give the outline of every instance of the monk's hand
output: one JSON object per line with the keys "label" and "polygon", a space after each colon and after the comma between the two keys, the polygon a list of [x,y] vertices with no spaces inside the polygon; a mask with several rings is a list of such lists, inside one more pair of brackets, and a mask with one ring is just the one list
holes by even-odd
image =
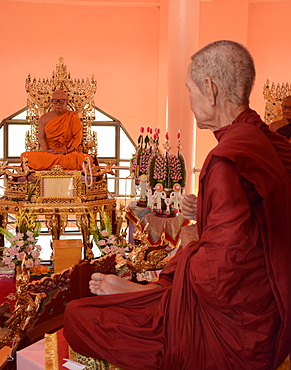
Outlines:
{"label": "monk's hand", "polygon": [[58,151],[53,149],[49,149],[45,151],[52,154],[65,154],[60,151]]}
{"label": "monk's hand", "polygon": [[184,218],[190,220],[196,220],[197,202],[197,198],[194,194],[190,194],[188,195],[184,194],[183,196],[182,203],[182,213]]}
{"label": "monk's hand", "polygon": [[193,225],[183,226],[181,229],[180,235],[181,243],[182,247],[184,248],[191,242],[197,242],[199,239],[198,235],[197,228],[196,224],[191,224]]}

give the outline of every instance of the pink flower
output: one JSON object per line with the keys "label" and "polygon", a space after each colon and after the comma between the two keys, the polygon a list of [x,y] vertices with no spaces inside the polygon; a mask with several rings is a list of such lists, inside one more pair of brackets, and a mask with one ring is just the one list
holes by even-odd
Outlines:
{"label": "pink flower", "polygon": [[8,264],[12,261],[12,257],[8,257],[8,256],[4,258],[4,263],[8,265],[10,265]]}
{"label": "pink flower", "polygon": [[40,259],[37,259],[34,261],[35,267],[39,267],[40,265],[40,261],[41,263]]}
{"label": "pink flower", "polygon": [[19,248],[15,246],[10,248],[9,247],[10,254],[11,256],[16,255],[18,254],[19,250]]}
{"label": "pink flower", "polygon": [[116,245],[112,245],[110,248],[111,251],[114,252],[119,249],[118,248]]}
{"label": "pink flower", "polygon": [[36,240],[31,236],[30,235],[27,239],[28,241],[35,242]]}
{"label": "pink flower", "polygon": [[114,235],[110,235],[108,238],[108,243],[114,244],[116,241],[116,236]]}
{"label": "pink flower", "polygon": [[17,257],[18,257],[18,259],[22,261],[23,259],[24,261],[26,254],[25,256],[25,252],[20,252]]}
{"label": "pink flower", "polygon": [[107,230],[103,230],[100,232],[101,236],[106,237],[109,235],[108,231]]}
{"label": "pink flower", "polygon": [[26,251],[29,255],[33,250],[33,245],[31,244],[26,247]]}
{"label": "pink flower", "polygon": [[22,247],[24,244],[24,240],[20,240],[16,242],[16,245],[20,247]]}
{"label": "pink flower", "polygon": [[32,237],[34,234],[32,231],[28,230],[27,229],[26,233],[28,237]]}
{"label": "pink flower", "polygon": [[107,246],[101,250],[106,254],[110,253],[111,251],[109,247],[110,246]]}
{"label": "pink flower", "polygon": [[38,258],[40,256],[40,252],[35,250],[33,252],[32,250],[32,254],[31,252],[33,258]]}
{"label": "pink flower", "polygon": [[9,269],[15,269],[15,264],[12,262],[11,261],[8,265]]}
{"label": "pink flower", "polygon": [[124,255],[125,255],[125,249],[123,248],[119,248],[118,251],[119,254]]}
{"label": "pink flower", "polygon": [[33,267],[34,263],[33,260],[29,259],[30,260],[27,260],[25,264],[26,266],[26,268],[29,268]]}
{"label": "pink flower", "polygon": [[106,245],[106,241],[102,239],[98,241],[98,245],[101,246]]}

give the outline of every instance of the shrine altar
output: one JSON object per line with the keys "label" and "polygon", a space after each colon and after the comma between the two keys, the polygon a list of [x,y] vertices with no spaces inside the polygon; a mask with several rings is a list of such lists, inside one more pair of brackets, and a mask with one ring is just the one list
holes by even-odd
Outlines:
{"label": "shrine altar", "polygon": [[138,207],[135,202],[131,202],[128,207],[126,211],[126,217],[129,222],[129,241],[133,244],[133,236],[134,228],[139,222],[143,228],[148,224],[147,233],[148,231],[147,241],[152,245],[158,244],[162,242],[162,234],[164,234],[164,241],[170,244],[170,246],[175,248],[179,247],[180,243],[180,233],[182,227],[190,224],[191,222],[185,219],[181,213],[177,213],[176,215],[170,217],[158,215],[152,212],[145,207]]}

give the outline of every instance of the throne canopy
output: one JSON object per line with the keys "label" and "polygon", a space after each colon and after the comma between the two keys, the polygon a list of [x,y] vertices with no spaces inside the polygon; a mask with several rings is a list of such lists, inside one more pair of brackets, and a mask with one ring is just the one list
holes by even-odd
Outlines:
{"label": "throne canopy", "polygon": [[26,134],[25,143],[27,151],[41,151],[38,141],[38,121],[41,116],[52,108],[51,95],[56,90],[64,90],[68,97],[68,101],[67,108],[75,111],[78,115],[83,126],[83,139],[78,151],[93,155],[97,155],[97,142],[96,133],[90,129],[95,118],[94,114],[95,110],[94,96],[97,89],[97,82],[93,77],[89,80],[72,79],[70,73],[68,72],[62,56],[59,57],[59,62],[56,66],[56,70],[52,72],[52,77],[49,79],[32,79],[30,75],[27,77],[25,85],[27,94],[27,119],[30,123],[30,129]]}

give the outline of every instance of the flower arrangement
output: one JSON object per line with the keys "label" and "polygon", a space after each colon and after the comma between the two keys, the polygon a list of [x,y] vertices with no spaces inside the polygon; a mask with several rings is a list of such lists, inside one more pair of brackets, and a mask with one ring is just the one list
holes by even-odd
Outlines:
{"label": "flower arrangement", "polygon": [[171,148],[168,143],[170,134],[166,133],[166,142],[164,145],[165,153],[157,152],[153,154],[150,160],[148,170],[150,186],[155,189],[156,184],[159,183],[163,184],[163,188],[172,189],[175,183],[179,183],[182,189],[185,187],[186,177],[186,170],[185,161],[184,157],[180,151],[181,149],[180,138],[181,140],[181,134],[179,131],[177,135],[178,143],[178,153],[176,154],[173,153],[169,154]]}
{"label": "flower arrangement", "polygon": [[40,258],[41,246],[37,244],[37,239],[40,233],[41,227],[40,223],[36,221],[36,216],[33,215],[33,210],[28,211],[24,210],[20,210],[18,215],[16,217],[16,229],[17,231],[15,235],[9,231],[3,228],[0,228],[0,232],[10,243],[10,247],[2,247],[3,254],[1,258],[6,265],[11,269],[15,269],[18,266],[24,266],[27,268],[38,267],[40,264]]}
{"label": "flower arrangement", "polygon": [[136,205],[142,207],[146,207],[156,213],[170,215],[180,212],[181,206],[182,193],[186,183],[186,170],[185,159],[181,152],[181,135],[180,130],[177,134],[178,145],[177,146],[178,150],[177,154],[170,153],[171,147],[169,143],[169,133],[165,133],[164,154],[159,147],[159,137],[160,131],[157,127],[154,131],[148,126],[146,134],[143,126],[140,130],[141,133],[138,139],[138,145],[136,151],[132,157],[130,169],[131,177],[131,196],[135,198],[137,187],[140,191],[140,197]]}
{"label": "flower arrangement", "polygon": [[143,174],[148,174],[148,166],[152,153],[156,151],[158,146],[159,138],[159,133],[160,131],[157,127],[153,136],[153,129],[149,127],[147,129],[147,133],[144,138],[145,129],[141,126],[140,131],[141,133],[138,139],[138,145],[136,151],[133,156],[131,160],[131,172],[134,176],[136,178]]}
{"label": "flower arrangement", "polygon": [[117,255],[125,255],[126,242],[122,241],[118,236],[112,234],[112,226],[110,217],[104,210],[104,206],[102,206],[100,212],[100,229],[96,224],[95,216],[91,211],[89,214],[89,220],[90,218],[89,224],[90,232],[93,237],[93,239],[101,254],[101,256],[111,253],[115,253]]}
{"label": "flower arrangement", "polygon": [[125,251],[124,247],[119,244],[119,242],[118,237],[112,234],[110,236],[107,230],[101,230],[99,233],[99,239],[96,244],[99,249],[100,250],[102,255],[113,253],[123,255],[125,255]]}

